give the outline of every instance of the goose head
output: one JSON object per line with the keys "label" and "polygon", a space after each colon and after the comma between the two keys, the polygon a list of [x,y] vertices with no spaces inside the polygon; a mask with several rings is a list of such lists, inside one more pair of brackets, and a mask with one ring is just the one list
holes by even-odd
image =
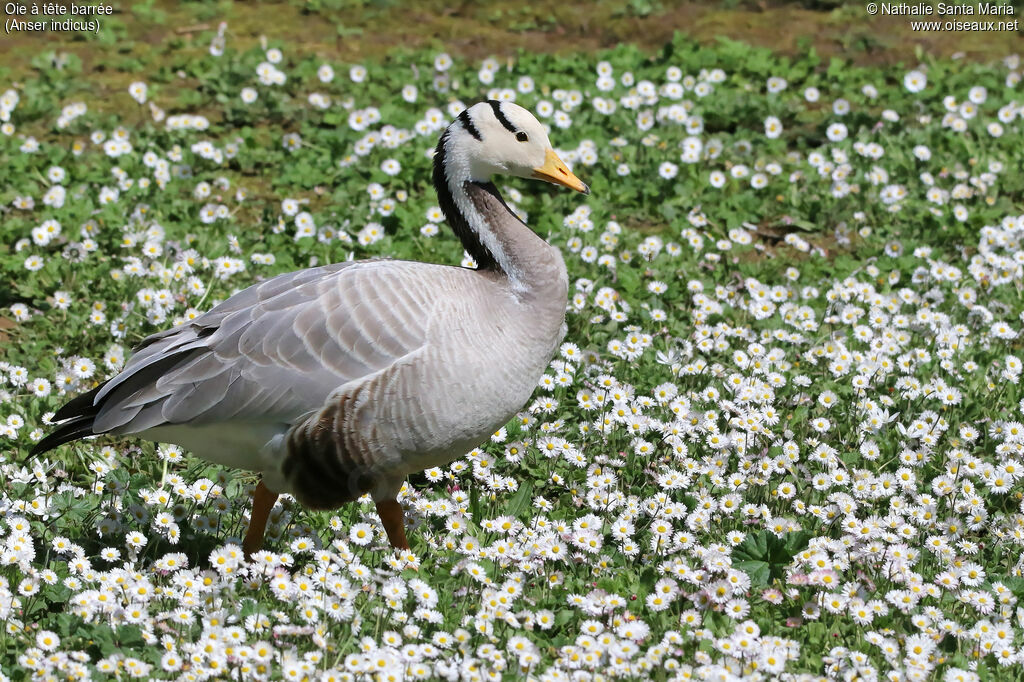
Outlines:
{"label": "goose head", "polygon": [[493,174],[502,174],[543,180],[589,194],[589,188],[570,171],[553,150],[543,125],[526,109],[513,103],[490,100],[478,103],[461,112],[447,131],[447,153],[460,158],[467,168],[470,181],[488,182]]}

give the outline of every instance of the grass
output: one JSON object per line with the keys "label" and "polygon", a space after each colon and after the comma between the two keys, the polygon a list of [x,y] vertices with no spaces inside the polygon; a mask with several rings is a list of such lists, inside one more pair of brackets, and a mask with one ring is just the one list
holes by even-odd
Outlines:
{"label": "grass", "polygon": [[[414,15],[420,38],[384,55],[385,35],[403,40],[402,3],[341,5],[137,4],[97,43],[70,46],[69,59],[36,51],[31,66],[14,60],[0,147],[0,306],[4,306],[0,552],[0,670],[7,679],[87,676],[168,679],[564,679],[581,670],[591,679],[684,679],[695,676],[1021,679],[1022,529],[1021,327],[1024,191],[1019,58],[968,60],[934,56],[834,59],[817,46],[772,53],[751,37],[714,42],[665,34],[656,51],[630,45],[588,52],[690,11],[706,22],[759,10],[632,3],[624,15],[598,2],[592,31],[552,4],[553,21],[530,9],[476,7]],[[587,200],[526,181],[500,179],[498,186],[538,233],[563,250],[571,278],[567,338],[522,414],[476,451],[409,481],[402,498],[412,520],[412,554],[391,553],[369,501],[318,514],[284,500],[271,519],[268,550],[249,565],[238,550],[254,477],[145,442],[107,438],[73,444],[26,463],[25,455],[62,402],[117,371],[132,345],[261,279],[318,263],[382,256],[459,264],[464,255],[453,235],[424,228],[434,206],[427,152],[459,107],[487,97],[513,97],[551,126],[551,142],[594,192]],[[552,48],[481,62],[499,34],[473,33],[483,22]],[[834,22],[857,11],[848,4],[824,14],[784,7],[782,11]],[[147,24],[210,26],[159,38],[140,29]],[[232,19],[222,55],[208,51],[223,13]],[[382,33],[354,33],[348,15],[381,22]],[[273,8],[284,13],[264,47],[257,38]],[[446,69],[436,46],[451,43],[462,53]],[[284,19],[292,8],[304,11],[306,33]],[[57,123],[65,107],[77,101],[85,113]]]}

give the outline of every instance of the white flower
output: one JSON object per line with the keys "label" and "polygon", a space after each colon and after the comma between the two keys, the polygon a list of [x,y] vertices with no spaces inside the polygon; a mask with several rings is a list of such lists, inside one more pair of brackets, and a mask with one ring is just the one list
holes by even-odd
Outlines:
{"label": "white flower", "polygon": [[434,68],[438,71],[447,71],[453,64],[452,58],[446,53],[439,53],[434,60]]}
{"label": "white flower", "polygon": [[35,396],[40,397],[46,397],[51,391],[51,384],[46,378],[37,378],[30,383],[30,389]]}
{"label": "white flower", "polygon": [[848,132],[847,128],[844,124],[836,122],[830,125],[827,130],[826,133],[829,140],[834,142],[838,142],[846,139]]}
{"label": "white flower", "polygon": [[296,237],[297,239],[301,236],[314,236],[316,233],[316,227],[315,222],[312,216],[309,212],[304,211],[295,215],[294,223],[298,231]]}
{"label": "white flower", "polygon": [[147,84],[143,82],[135,81],[129,87],[129,95],[140,104],[144,104],[146,102],[148,89]]}
{"label": "white flower", "polygon": [[[49,206],[56,208],[62,208],[65,202],[66,192],[63,186],[59,185],[54,185],[43,195],[43,204]],[[993,123],[992,125],[998,125],[998,123]]]}
{"label": "white flower", "polygon": [[307,98],[310,105],[321,110],[325,110],[329,108],[331,102],[330,97],[321,93],[311,93]]}
{"label": "white flower", "polygon": [[88,379],[95,373],[95,364],[89,358],[77,358],[71,365],[71,370],[75,377],[82,379]]}
{"label": "white flower", "polygon": [[214,275],[219,279],[223,280],[238,272],[246,270],[244,262],[238,259],[227,257],[221,257],[213,260]]}
{"label": "white flower", "polygon": [[766,86],[769,93],[777,93],[785,90],[788,85],[787,81],[781,77],[773,76],[768,79]]}
{"label": "white flower", "polygon": [[914,93],[922,91],[927,86],[927,78],[924,73],[914,70],[907,73],[904,77],[904,86],[909,92]]}
{"label": "white flower", "polygon": [[359,231],[357,237],[360,244],[366,246],[377,242],[384,238],[385,234],[383,226],[378,223],[371,222]]}
{"label": "white flower", "polygon": [[47,630],[41,630],[36,635],[36,643],[39,648],[45,651],[52,651],[58,648],[61,641],[59,636],[54,632]]}
{"label": "white flower", "polygon": [[372,526],[366,523],[357,523],[350,528],[349,535],[349,539],[354,543],[361,546],[365,546],[372,542],[374,535]]}

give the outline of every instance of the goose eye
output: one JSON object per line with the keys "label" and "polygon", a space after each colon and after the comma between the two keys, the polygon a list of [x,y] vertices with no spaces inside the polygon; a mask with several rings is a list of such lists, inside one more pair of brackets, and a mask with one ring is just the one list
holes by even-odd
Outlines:
{"label": "goose eye", "polygon": [[516,139],[521,142],[527,142],[528,140],[528,136],[526,132],[521,131],[516,133]]}

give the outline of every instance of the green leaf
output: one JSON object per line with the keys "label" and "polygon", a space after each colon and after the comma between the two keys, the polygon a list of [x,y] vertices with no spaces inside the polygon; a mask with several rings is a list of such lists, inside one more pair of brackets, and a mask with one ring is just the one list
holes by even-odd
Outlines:
{"label": "green leaf", "polygon": [[509,501],[506,508],[506,513],[514,517],[517,517],[529,508],[532,501],[534,488],[532,483],[528,481],[521,483],[518,490]]}
{"label": "green leaf", "polygon": [[791,221],[790,226],[795,227],[807,232],[819,232],[823,231],[822,225],[813,223],[811,221],[800,218],[796,218]]}
{"label": "green leaf", "polygon": [[624,293],[629,294],[637,292],[641,285],[640,275],[635,267],[625,266],[617,269],[618,280]]}
{"label": "green leaf", "polygon": [[472,485],[469,490],[470,496],[470,503],[469,507],[471,516],[474,520],[478,520],[482,518],[480,504],[480,496],[478,488],[476,485]]}
{"label": "green leaf", "polygon": [[750,577],[752,586],[763,587],[769,585],[771,581],[771,569],[769,563],[759,560],[733,561],[733,567],[744,572]]}
{"label": "green leaf", "polygon": [[767,531],[763,530],[747,536],[733,551],[734,566],[748,574],[753,585],[757,587],[765,587],[784,577],[785,571],[796,554],[807,546],[810,535],[803,531],[783,534],[781,538]]}

